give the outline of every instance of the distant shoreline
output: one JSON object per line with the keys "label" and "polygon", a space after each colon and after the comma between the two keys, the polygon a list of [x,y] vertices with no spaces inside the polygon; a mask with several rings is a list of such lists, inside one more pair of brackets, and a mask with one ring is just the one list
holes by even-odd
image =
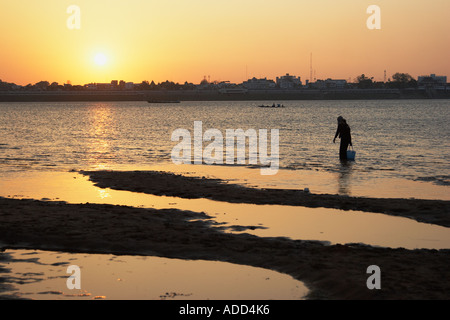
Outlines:
{"label": "distant shoreline", "polygon": [[101,101],[151,101],[154,103],[176,101],[275,101],[298,100],[382,100],[391,99],[395,100],[406,99],[450,99],[450,90],[442,90],[406,89],[405,90],[393,89],[354,89],[332,90],[319,90],[305,89],[303,90],[250,90],[245,93],[222,93],[217,90],[197,90],[175,91],[109,91],[75,92],[71,91],[63,92],[42,91],[14,92],[0,92],[0,102],[78,102]]}

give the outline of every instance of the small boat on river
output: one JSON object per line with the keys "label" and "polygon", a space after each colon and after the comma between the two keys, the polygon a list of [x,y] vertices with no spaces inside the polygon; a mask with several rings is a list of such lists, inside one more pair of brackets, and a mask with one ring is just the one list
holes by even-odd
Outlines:
{"label": "small boat on river", "polygon": [[284,105],[280,104],[275,105],[275,104],[271,105],[261,105],[258,107],[263,108],[284,108]]}

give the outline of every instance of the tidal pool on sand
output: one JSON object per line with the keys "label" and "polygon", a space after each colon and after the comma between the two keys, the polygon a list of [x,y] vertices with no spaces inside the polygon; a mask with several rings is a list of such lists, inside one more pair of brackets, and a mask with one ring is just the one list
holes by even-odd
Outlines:
{"label": "tidal pool on sand", "polygon": [[[0,293],[0,297],[5,294],[10,297],[41,300],[79,300],[100,299],[123,300],[171,300],[175,299],[190,300],[247,300],[251,299],[262,300],[302,300],[309,291],[304,284],[288,275],[265,269],[222,262],[198,260],[199,261],[137,256],[119,256],[103,254],[78,254],[33,250],[7,250],[1,254],[0,265],[7,269],[11,269],[10,273],[0,273],[0,275],[16,289]],[[68,289],[67,282],[72,273],[67,273],[68,267],[73,265],[80,267],[80,289]]]}

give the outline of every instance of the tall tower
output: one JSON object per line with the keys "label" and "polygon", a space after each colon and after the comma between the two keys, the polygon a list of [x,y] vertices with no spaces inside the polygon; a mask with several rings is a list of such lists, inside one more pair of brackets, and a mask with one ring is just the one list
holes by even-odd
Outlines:
{"label": "tall tower", "polygon": [[384,83],[386,83],[386,70],[384,70]]}
{"label": "tall tower", "polygon": [[312,52],[310,55],[310,82],[312,82],[313,74],[312,59]]}

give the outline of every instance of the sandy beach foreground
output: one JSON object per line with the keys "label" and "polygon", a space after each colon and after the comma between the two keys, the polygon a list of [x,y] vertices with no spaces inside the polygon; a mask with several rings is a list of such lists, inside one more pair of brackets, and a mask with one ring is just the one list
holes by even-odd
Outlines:
{"label": "sandy beach foreground", "polygon": [[[57,202],[0,198],[0,242],[2,248],[24,248],[72,252],[121,254],[125,255],[149,255],[172,258],[220,261],[265,268],[288,274],[305,283],[310,290],[309,299],[448,299],[450,290],[449,276],[450,250],[409,250],[372,247],[360,244],[330,245],[321,242],[296,240],[285,238],[267,238],[244,234],[223,233],[224,226],[216,222],[204,213],[171,209],[161,210],[99,204],[68,204],[64,202]],[[314,195],[292,190],[266,190],[247,188],[207,179],[189,178],[162,172],[84,172],[101,187],[191,198],[206,197],[223,201],[249,203],[272,203],[302,206],[320,206],[376,212],[407,216],[420,220],[448,226],[449,203],[444,201],[364,199],[329,195]],[[369,290],[365,284],[369,276],[365,271],[373,264],[381,268],[381,290]]]}

